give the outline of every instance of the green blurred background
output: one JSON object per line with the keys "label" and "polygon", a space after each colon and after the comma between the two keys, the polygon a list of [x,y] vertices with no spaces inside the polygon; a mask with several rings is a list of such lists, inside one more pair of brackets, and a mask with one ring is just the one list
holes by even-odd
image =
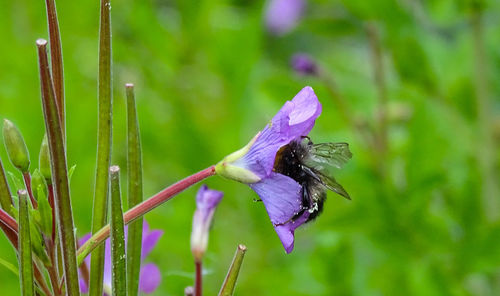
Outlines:
{"label": "green blurred background", "polygon": [[[124,0],[112,2],[114,68],[113,163],[126,167],[124,83],[135,82],[143,144],[145,196],[152,195],[171,183],[210,165],[247,143],[268,121],[281,106],[307,84],[313,87],[323,105],[323,112],[310,136],[317,142],[348,141],[355,157],[336,177],[354,199],[350,202],[330,193],[322,217],[296,231],[295,251],[286,255],[261,203],[252,202],[257,197],[247,186],[215,177],[206,181],[209,186],[226,192],[216,214],[205,262],[205,289],[207,296],[217,293],[238,242],[249,247],[237,288],[236,295],[500,295],[500,218],[498,178],[500,127],[499,113],[500,79],[500,1],[444,0],[379,0],[310,1],[297,27],[281,37],[269,34],[264,23],[265,1]],[[96,149],[97,60],[99,1],[61,1],[57,1],[63,46],[66,94],[69,163],[78,165],[71,181],[75,222],[79,236],[90,231]],[[0,117],[12,120],[22,130],[31,153],[32,169],[36,166],[44,128],[40,100],[35,39],[47,37],[44,0],[9,1],[1,0],[0,11]],[[152,227],[166,231],[147,261],[159,264],[163,280],[155,295],[182,295],[184,287],[192,285],[194,268],[188,244],[197,185],[145,216]],[[290,56],[301,51],[316,59],[350,110],[352,122],[344,119],[327,84],[317,77],[297,75],[290,66]],[[386,110],[388,144],[374,149],[361,130],[376,128],[382,110]],[[0,265],[0,285],[3,295],[19,295],[18,277]],[[6,238],[0,237],[0,257],[17,265],[14,253]],[[6,169],[16,173],[1,147],[0,154]],[[384,80],[376,82],[374,69],[382,70]],[[381,49],[381,60],[373,54],[376,47]],[[388,105],[381,104],[380,90]],[[382,61],[382,67],[374,67],[377,61]]]}

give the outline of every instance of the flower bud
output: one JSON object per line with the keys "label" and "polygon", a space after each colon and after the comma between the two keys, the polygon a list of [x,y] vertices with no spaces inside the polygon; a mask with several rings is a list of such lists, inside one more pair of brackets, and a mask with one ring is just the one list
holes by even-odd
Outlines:
{"label": "flower bud", "polygon": [[209,231],[211,223],[216,207],[222,198],[223,196],[223,192],[209,189],[205,184],[199,190],[196,197],[196,205],[197,207],[193,217],[192,231],[191,236],[191,250],[196,262],[197,261],[201,261],[206,250],[208,242]]}
{"label": "flower bud", "polygon": [[42,142],[39,155],[39,169],[42,176],[43,176],[49,185],[52,181],[51,176],[51,169],[50,158],[48,142],[47,135],[45,135]]}
{"label": "flower bud", "polygon": [[30,163],[29,157],[29,153],[22,135],[18,129],[10,120],[4,119],[3,130],[3,137],[5,146],[10,160],[13,165],[24,173],[28,171]]}
{"label": "flower bud", "polygon": [[316,75],[320,72],[318,66],[314,60],[309,56],[305,54],[296,54],[292,57],[291,61],[291,65],[294,71],[301,75]]}

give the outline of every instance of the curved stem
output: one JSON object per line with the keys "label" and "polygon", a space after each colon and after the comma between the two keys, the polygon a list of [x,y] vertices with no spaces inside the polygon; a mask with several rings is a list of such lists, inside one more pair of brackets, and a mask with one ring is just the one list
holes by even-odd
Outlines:
{"label": "curved stem", "polygon": [[[215,166],[211,166],[186,178],[168,187],[124,213],[123,217],[126,225],[138,218],[142,217],[142,216],[163,203],[169,200],[176,195],[191,186],[207,178],[216,174],[215,170]],[[108,224],[97,232],[81,247],[77,250],[77,262],[79,266],[82,263],[86,256],[102,243],[105,239],[109,237],[110,231],[110,225]]]}
{"label": "curved stem", "polygon": [[18,225],[15,219],[8,214],[7,212],[2,209],[0,209],[0,224],[3,224],[11,229],[16,232],[18,232]]}

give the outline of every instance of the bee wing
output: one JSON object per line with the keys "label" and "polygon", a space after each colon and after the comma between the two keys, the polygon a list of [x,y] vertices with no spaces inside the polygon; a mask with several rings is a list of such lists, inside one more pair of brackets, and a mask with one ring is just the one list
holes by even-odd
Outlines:
{"label": "bee wing", "polygon": [[309,152],[307,157],[305,161],[309,166],[322,168],[326,164],[340,169],[352,158],[352,154],[349,149],[349,144],[341,142],[342,143],[326,143],[314,144],[309,148]]}
{"label": "bee wing", "polygon": [[328,189],[346,198],[347,199],[351,200],[350,196],[349,195],[343,187],[343,186],[336,182],[336,181],[334,177],[330,177],[317,170],[309,168],[310,167],[303,166],[302,168],[305,172],[316,180]]}

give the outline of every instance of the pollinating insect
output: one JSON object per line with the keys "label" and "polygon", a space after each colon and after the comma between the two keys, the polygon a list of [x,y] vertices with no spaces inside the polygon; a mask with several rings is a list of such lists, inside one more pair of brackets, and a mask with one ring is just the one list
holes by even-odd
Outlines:
{"label": "pollinating insect", "polygon": [[290,219],[293,221],[302,215],[306,209],[310,213],[306,222],[313,220],[322,212],[324,203],[326,199],[328,189],[350,200],[349,194],[346,191],[335,179],[329,172],[330,167],[342,168],[352,156],[347,143],[326,143],[314,144],[308,137],[304,137],[301,141],[297,140],[291,142],[280,149],[276,155],[274,166],[274,171],[287,176],[291,178],[301,185],[302,189],[302,210]]}

